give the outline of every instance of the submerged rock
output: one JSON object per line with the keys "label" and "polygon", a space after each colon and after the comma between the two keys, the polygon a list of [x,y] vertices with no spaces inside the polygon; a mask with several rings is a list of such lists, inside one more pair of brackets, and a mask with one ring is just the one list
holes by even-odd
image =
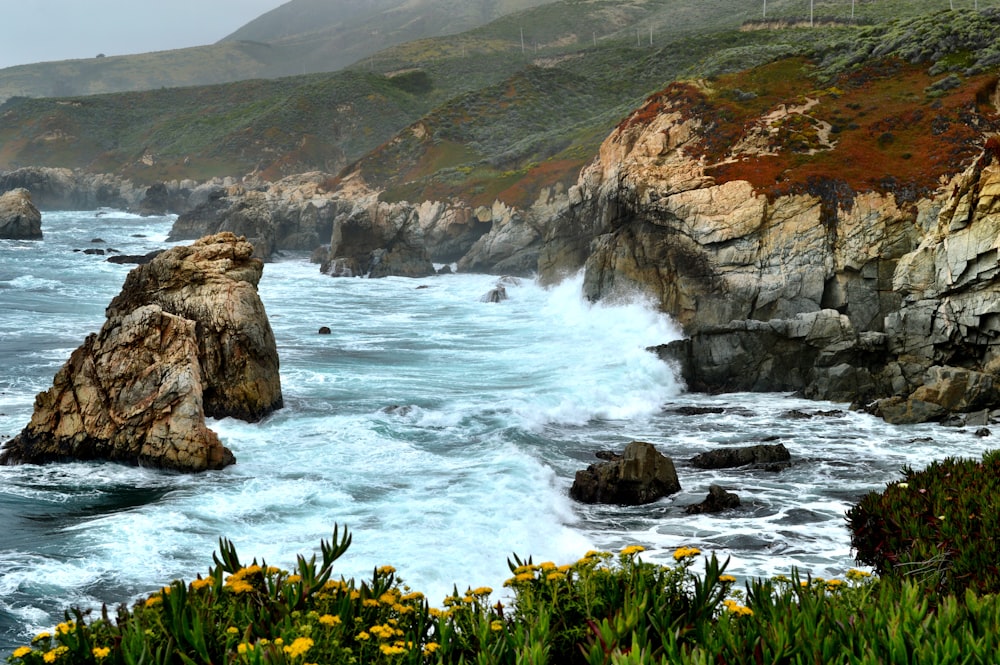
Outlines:
{"label": "submerged rock", "polygon": [[628,444],[621,456],[601,463],[591,465],[586,469],[577,472],[569,494],[572,498],[583,503],[603,503],[625,505],[638,505],[650,503],[682,490],[672,460],[658,452],[651,443],[635,441]]}
{"label": "submerged rock", "polygon": [[706,497],[702,503],[689,505],[685,509],[685,514],[695,514],[718,513],[727,510],[739,507],[741,503],[739,496],[734,493],[729,492],[717,485],[712,484]]}
{"label": "submerged rock", "polygon": [[723,448],[710,451],[697,455],[691,459],[691,464],[697,468],[706,469],[713,469],[730,468],[749,465],[758,465],[770,469],[779,469],[788,465],[791,459],[790,453],[784,445],[779,443],[772,445],[763,444],[754,446],[734,448]]}
{"label": "submerged rock", "polygon": [[31,194],[26,189],[18,188],[0,195],[0,238],[20,240],[42,239],[41,214],[32,202]]}
{"label": "submerged rock", "polygon": [[37,396],[31,423],[0,451],[0,464],[39,463],[68,459],[102,459],[187,471],[218,469],[236,461],[205,423],[206,416],[220,418],[230,416],[254,422],[282,405],[276,344],[256,288],[262,272],[262,262],[252,258],[253,248],[244,239],[225,233],[205,238],[187,247],[175,247],[129,273],[121,292],[106,309],[107,320],[99,333],[91,335],[57,374],[51,389]]}

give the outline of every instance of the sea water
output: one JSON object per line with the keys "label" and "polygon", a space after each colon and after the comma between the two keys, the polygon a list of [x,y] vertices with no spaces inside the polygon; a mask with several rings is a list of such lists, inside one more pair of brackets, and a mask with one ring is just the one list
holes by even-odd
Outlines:
{"label": "sea water", "polygon": [[[323,275],[302,254],[267,263],[259,289],[277,339],[285,407],[261,422],[209,421],[238,461],[222,471],[188,475],[102,462],[0,467],[0,657],[62,619],[64,609],[126,603],[173,580],[206,572],[220,537],[232,539],[242,556],[289,568],[298,553],[312,554],[338,524],[353,533],[353,544],[335,567],[340,576],[364,578],[378,565],[392,564],[406,583],[439,602],[455,587],[491,586],[501,594],[511,555],[567,564],[591,548],[613,550],[640,543],[648,560],[666,562],[682,544],[729,559],[729,572],[743,579],[800,570],[831,578],[854,566],[844,512],[865,493],[897,479],[903,465],[918,468],[947,455],[979,456],[990,443],[965,430],[929,425],[898,427],[836,405],[770,394],[689,395],[670,366],[645,349],[681,337],[676,325],[639,296],[605,305],[582,298],[580,277],[544,289],[529,279],[504,285],[509,298],[497,304],[481,300],[497,283],[497,276],[457,274],[420,279],[335,279]],[[99,331],[107,304],[119,291],[130,266],[114,265],[89,248],[139,254],[165,247],[172,217],[147,218],[106,210],[45,214],[43,241],[0,240],[0,442],[17,434],[30,419],[34,395],[50,387],[54,374],[89,333]],[[567,498],[575,472],[596,461],[595,452],[622,449],[630,440],[647,440],[676,461],[682,492],[641,507],[585,506]],[[791,467],[778,473],[752,469],[698,470],[687,462],[693,455],[722,446],[752,445],[764,441],[784,443],[794,457]],[[742,507],[719,515],[686,515],[683,507],[701,501],[713,482],[741,496]],[[678,415],[681,406],[715,407],[720,413]]]}

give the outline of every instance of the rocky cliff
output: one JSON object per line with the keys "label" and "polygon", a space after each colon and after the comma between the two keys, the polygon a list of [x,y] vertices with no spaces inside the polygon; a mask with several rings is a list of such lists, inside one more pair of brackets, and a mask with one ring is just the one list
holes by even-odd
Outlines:
{"label": "rocky cliff", "polygon": [[252,246],[230,233],[202,239],[189,247],[176,247],[129,273],[121,292],[107,308],[107,319],[98,334],[91,334],[56,375],[51,389],[37,396],[31,422],[0,451],[0,464],[40,463],[70,459],[102,459],[186,471],[216,470],[236,461],[205,423],[206,416],[257,420],[282,405],[277,353],[274,338],[256,288],[262,269],[261,261],[251,258]]}
{"label": "rocky cliff", "polygon": [[[926,71],[896,63],[883,64],[879,72],[844,80],[811,96],[794,97],[765,69],[745,78],[672,85],[626,119],[603,144],[598,158],[583,172],[570,204],[548,227],[538,266],[547,280],[584,262],[586,295],[595,299],[632,291],[650,295],[682,324],[689,338],[662,351],[680,362],[691,388],[702,390],[798,390],[812,397],[870,403],[875,411],[896,422],[925,420],[999,406],[1000,393],[994,386],[1000,348],[1000,290],[997,237],[1000,230],[1000,140],[991,137],[998,128],[996,78],[980,75],[948,94],[936,93]],[[881,86],[891,87],[875,105],[871,97]]]}

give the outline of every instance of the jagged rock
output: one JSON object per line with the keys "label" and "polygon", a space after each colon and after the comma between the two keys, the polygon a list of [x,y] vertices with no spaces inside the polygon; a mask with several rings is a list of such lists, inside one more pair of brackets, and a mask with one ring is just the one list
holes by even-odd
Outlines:
{"label": "jagged rock", "polygon": [[41,463],[71,459],[102,459],[186,471],[216,470],[236,461],[205,423],[202,379],[195,322],[164,312],[159,306],[149,305],[109,317],[99,334],[90,336],[56,375],[51,389],[37,396],[31,423],[0,451],[0,464]]}
{"label": "jagged rock", "polygon": [[358,266],[358,273],[374,278],[390,276],[421,277],[431,276],[436,272],[426,252],[417,212],[410,206],[403,204],[389,204],[375,200],[364,205],[343,203],[334,220],[328,259],[320,269],[329,275],[334,266]]}
{"label": "jagged rock", "polygon": [[256,288],[263,269],[246,240],[227,233],[204,238],[188,247],[175,247],[129,273],[122,290],[106,310],[107,319],[99,334],[89,336],[58,374],[51,389],[37,397],[31,423],[4,447],[0,459],[4,464],[46,462],[69,458],[104,459],[189,471],[221,468],[235,460],[205,424],[205,417],[234,417],[255,421],[282,405],[276,345]]}
{"label": "jagged rock", "polygon": [[771,469],[780,469],[783,465],[787,466],[791,459],[790,453],[784,445],[779,443],[772,445],[759,445],[735,448],[720,448],[697,455],[690,460],[691,464],[697,468],[706,469],[712,469],[731,468],[750,465],[756,465]]}
{"label": "jagged rock", "polygon": [[1000,386],[993,375],[961,368],[935,366],[928,369],[922,384],[907,397],[896,396],[879,400],[874,406],[874,412],[893,424],[905,424],[941,420],[950,414],[981,410],[1000,403]]}
{"label": "jagged rock", "polygon": [[706,498],[702,503],[690,505],[685,508],[685,514],[694,514],[717,513],[739,507],[741,504],[741,500],[738,495],[727,491],[717,485],[712,484],[710,487]]}
{"label": "jagged rock", "polygon": [[18,188],[0,195],[0,238],[21,240],[42,238],[41,214],[32,202],[31,192],[23,188]]}
{"label": "jagged rock", "polygon": [[256,288],[264,268],[260,260],[253,258],[253,248],[245,238],[237,238],[233,233],[221,233],[200,239],[190,246],[175,247],[129,273],[121,292],[108,307],[109,316],[148,304],[157,304],[170,313],[195,321],[198,325],[202,371],[205,381],[205,413],[210,417],[220,418],[229,416],[255,422],[282,405],[277,351],[273,334]]}
{"label": "jagged rock", "polygon": [[498,285],[485,294],[481,299],[481,302],[490,303],[498,303],[508,299],[506,290],[503,286],[498,284]]}
{"label": "jagged rock", "polygon": [[637,505],[649,503],[679,491],[681,487],[672,461],[655,450],[654,445],[644,442],[635,441],[628,444],[620,458],[592,465],[586,469],[577,472],[570,492],[571,498],[584,503],[605,503],[625,505]]}

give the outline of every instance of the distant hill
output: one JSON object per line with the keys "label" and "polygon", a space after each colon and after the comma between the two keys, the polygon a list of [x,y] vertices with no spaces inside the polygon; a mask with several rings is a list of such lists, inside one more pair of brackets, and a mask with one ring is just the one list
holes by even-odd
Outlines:
{"label": "distant hill", "polygon": [[222,83],[251,79],[337,71],[383,49],[407,41],[466,31],[506,14],[551,2],[552,0],[292,0],[251,22],[214,45],[131,55],[47,62],[0,69],[0,102],[15,96],[36,97],[76,96]]}

